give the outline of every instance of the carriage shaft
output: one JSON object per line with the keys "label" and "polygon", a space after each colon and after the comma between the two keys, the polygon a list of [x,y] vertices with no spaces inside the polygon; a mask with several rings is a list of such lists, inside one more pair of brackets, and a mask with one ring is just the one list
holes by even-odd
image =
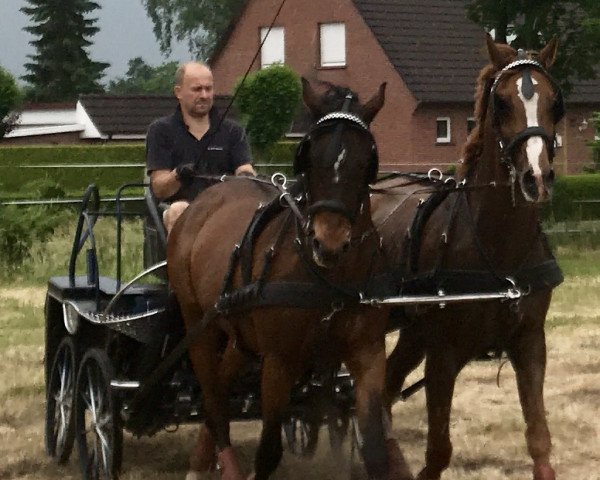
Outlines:
{"label": "carriage shaft", "polygon": [[452,294],[450,295],[443,294],[433,295],[408,295],[378,299],[374,298],[361,299],[361,304],[376,306],[379,305],[392,305],[396,306],[409,305],[433,305],[437,304],[443,307],[447,304],[498,300],[506,300],[515,301],[520,299],[523,295],[521,291],[514,289],[499,292],[481,293]]}

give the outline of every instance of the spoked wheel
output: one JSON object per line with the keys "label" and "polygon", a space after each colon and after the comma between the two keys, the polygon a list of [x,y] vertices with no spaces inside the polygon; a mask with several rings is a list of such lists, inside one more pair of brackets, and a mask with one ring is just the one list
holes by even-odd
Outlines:
{"label": "spoked wheel", "polygon": [[296,417],[291,417],[284,423],[283,428],[289,450],[296,455],[306,457],[310,457],[314,455],[318,443],[319,425]]}
{"label": "spoked wheel", "polygon": [[112,364],[104,351],[96,349],[91,349],[83,357],[77,378],[76,419],[76,435],[78,447],[81,472],[84,479],[89,480],[117,480],[121,462],[122,446],[122,430],[117,403],[111,392],[110,381],[114,376]]}
{"label": "spoked wheel", "polygon": [[335,455],[341,455],[343,444],[347,436],[350,419],[349,413],[337,409],[333,409],[327,417],[327,425],[330,447]]}
{"label": "spoked wheel", "polygon": [[353,416],[349,419],[350,423],[350,480],[361,480],[366,478],[366,472],[362,460],[361,452],[360,452],[362,445],[362,438],[359,429],[357,416]]}
{"label": "spoked wheel", "polygon": [[48,378],[46,404],[45,431],[46,453],[60,464],[67,463],[72,450],[74,439],[74,414],[76,371],[76,361],[75,344],[71,337],[65,336],[59,344],[53,360]]}

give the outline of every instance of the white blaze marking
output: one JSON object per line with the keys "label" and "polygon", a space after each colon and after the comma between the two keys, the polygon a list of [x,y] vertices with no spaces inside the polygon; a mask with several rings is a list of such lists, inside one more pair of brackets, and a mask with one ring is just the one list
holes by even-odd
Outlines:
{"label": "white blaze marking", "polygon": [[335,174],[333,181],[334,183],[338,183],[339,181],[339,169],[342,163],[346,157],[346,151],[345,147],[343,147],[334,164],[334,168]]}
{"label": "white blaze marking", "polygon": [[[538,105],[539,95],[536,91],[531,99],[526,99],[522,93],[522,78],[518,78],[516,82],[518,90],[518,95],[524,105],[527,122],[527,127],[532,127],[539,126],[538,117]],[[530,137],[526,143],[526,150],[529,163],[535,175],[541,175],[540,158],[543,147],[543,142],[541,138],[537,136],[535,137]],[[533,77],[532,81],[535,86],[538,82]]]}

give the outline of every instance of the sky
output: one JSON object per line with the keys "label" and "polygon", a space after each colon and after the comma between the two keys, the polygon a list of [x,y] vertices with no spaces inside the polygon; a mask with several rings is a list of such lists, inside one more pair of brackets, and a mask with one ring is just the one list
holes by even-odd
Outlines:
{"label": "sky", "polygon": [[[190,59],[190,55],[185,44],[181,43],[174,45],[172,55],[166,58],[161,55],[158,43],[152,30],[153,26],[140,0],[94,0],[102,7],[92,14],[98,18],[96,25],[101,30],[90,39],[93,43],[89,50],[91,59],[95,61],[102,61],[110,64],[102,83],[127,73],[127,61],[140,55],[148,64],[155,66],[170,60],[183,61]],[[0,0],[0,65],[17,78],[26,73],[23,65],[30,60],[25,56],[34,53],[34,49],[28,44],[34,37],[21,29],[30,24],[30,18],[18,10],[28,3],[24,0]]]}

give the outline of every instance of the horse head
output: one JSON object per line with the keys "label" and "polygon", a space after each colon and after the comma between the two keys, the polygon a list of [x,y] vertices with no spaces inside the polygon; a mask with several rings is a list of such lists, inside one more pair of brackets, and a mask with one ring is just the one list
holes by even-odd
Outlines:
{"label": "horse head", "polygon": [[490,78],[488,84],[488,92],[486,129],[493,130],[500,152],[501,162],[507,166],[513,184],[518,182],[522,196],[526,202],[535,204],[547,201],[551,196],[554,179],[553,160],[555,154],[556,132],[556,125],[564,115],[564,108],[561,90],[548,71],[556,59],[557,40],[553,39],[539,52],[516,51],[509,47],[496,44],[488,34],[487,41],[487,48],[496,76]]}
{"label": "horse head", "polygon": [[307,80],[302,79],[304,101],[316,121],[298,146],[294,166],[295,174],[302,175],[306,188],[308,220],[304,228],[314,261],[321,267],[332,267],[351,244],[353,226],[370,215],[369,200],[369,184],[375,181],[378,168],[378,160],[376,143],[369,129],[370,123],[383,105],[386,83],[382,84],[376,94],[366,104],[360,104],[357,95],[348,89],[333,86],[322,96],[318,95]]}

